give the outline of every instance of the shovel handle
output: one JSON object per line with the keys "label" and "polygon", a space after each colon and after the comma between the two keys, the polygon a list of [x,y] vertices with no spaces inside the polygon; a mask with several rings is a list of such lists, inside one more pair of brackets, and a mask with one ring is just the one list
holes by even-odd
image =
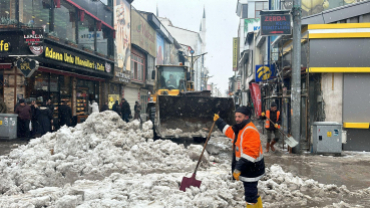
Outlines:
{"label": "shovel handle", "polygon": [[205,143],[201,154],[199,158],[198,162],[194,171],[193,175],[194,177],[196,173],[199,166],[205,150],[208,142],[211,136],[211,134],[215,125],[216,121],[214,121],[210,130],[207,138]]}
{"label": "shovel handle", "polygon": [[[279,130],[282,135],[283,133],[283,136],[288,137],[286,135],[282,130],[278,129]],[[275,124],[270,118],[267,118],[274,126]]]}

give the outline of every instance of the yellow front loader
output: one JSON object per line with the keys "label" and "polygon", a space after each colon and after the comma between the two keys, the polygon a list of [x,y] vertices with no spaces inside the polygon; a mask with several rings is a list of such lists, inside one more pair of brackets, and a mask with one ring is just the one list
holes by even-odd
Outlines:
{"label": "yellow front loader", "polygon": [[221,117],[229,124],[233,124],[234,120],[235,105],[232,98],[227,98],[211,97],[211,91],[194,91],[194,86],[187,66],[177,65],[157,65],[151,76],[155,81],[154,94],[151,95],[151,101],[148,106],[147,112],[154,125],[154,134],[156,138],[206,138],[207,130],[212,125],[214,113],[219,113]]}

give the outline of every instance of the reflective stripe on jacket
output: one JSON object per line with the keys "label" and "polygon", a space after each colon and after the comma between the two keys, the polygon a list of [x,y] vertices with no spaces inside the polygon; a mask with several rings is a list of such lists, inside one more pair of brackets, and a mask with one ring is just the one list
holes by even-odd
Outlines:
{"label": "reflective stripe on jacket", "polygon": [[[267,119],[266,119],[265,123],[265,127],[266,129],[270,128],[270,120],[268,119],[271,119],[270,114],[270,110],[267,110],[266,113],[266,115],[265,115]],[[277,124],[279,120],[280,116],[280,111],[277,111],[276,121],[272,121],[276,124]],[[278,129],[280,129],[280,125],[279,124]]]}
{"label": "reflective stripe on jacket", "polygon": [[249,121],[236,135],[232,127],[228,125],[220,118],[216,123],[217,125],[224,134],[234,142],[236,138],[235,147],[235,155],[237,163],[235,168],[241,171],[240,180],[246,182],[253,182],[257,181],[262,178],[265,172],[265,168],[263,156],[263,151],[260,138],[260,135],[257,129],[253,123]]}

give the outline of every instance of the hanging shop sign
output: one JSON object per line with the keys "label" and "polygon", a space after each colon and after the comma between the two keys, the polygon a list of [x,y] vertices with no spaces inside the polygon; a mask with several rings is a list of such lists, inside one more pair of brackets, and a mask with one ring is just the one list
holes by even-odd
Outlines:
{"label": "hanging shop sign", "polygon": [[41,55],[43,52],[43,44],[44,40],[43,35],[43,29],[37,28],[32,29],[18,29],[7,31],[0,31],[0,56],[6,56],[23,55],[21,56],[30,55]]}
{"label": "hanging shop sign", "polygon": [[44,35],[43,34],[43,29],[41,28],[37,28],[39,29],[25,29],[24,31],[24,35],[23,37],[26,45],[27,44],[29,46],[38,46],[43,44]]}
{"label": "hanging shop sign", "polygon": [[54,60],[52,61],[60,62],[71,65],[81,67],[83,67],[91,70],[104,72],[108,73],[112,73],[112,67],[111,63],[109,63],[103,60],[100,60],[94,57],[91,57],[87,55],[81,54],[65,49],[52,45],[46,44],[45,47],[44,58]]}
{"label": "hanging shop sign", "polygon": [[21,70],[21,71],[25,77],[31,77],[33,73],[37,70],[39,65],[38,61],[31,59],[25,58],[21,58],[17,60],[16,63],[17,68]]}
{"label": "hanging shop sign", "polygon": [[238,65],[238,56],[239,46],[238,48],[239,44],[239,38],[237,37],[235,38],[233,38],[233,71],[237,71]]}
{"label": "hanging shop sign", "polygon": [[38,56],[42,54],[43,52],[44,35],[43,28],[33,28],[31,29],[26,29],[25,28],[23,37],[25,45],[28,45],[30,50],[33,54]]}
{"label": "hanging shop sign", "polygon": [[256,82],[266,81],[275,77],[275,65],[268,66],[266,65],[257,65],[255,66],[256,72],[256,79],[255,77]]}
{"label": "hanging shop sign", "polygon": [[266,36],[286,35],[290,35],[291,33],[291,16],[288,11],[262,11],[260,12],[261,16],[261,35]]}

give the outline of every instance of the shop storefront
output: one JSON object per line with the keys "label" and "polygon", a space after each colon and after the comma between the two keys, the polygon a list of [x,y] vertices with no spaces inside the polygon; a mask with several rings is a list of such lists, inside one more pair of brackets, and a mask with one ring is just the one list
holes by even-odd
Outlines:
{"label": "shop storefront", "polygon": [[11,63],[16,61],[17,57],[5,59],[2,65],[1,76],[4,88],[2,93],[10,112],[12,112],[15,105],[20,98],[25,98],[31,100],[35,100],[39,105],[44,104],[50,98],[55,108],[54,115],[54,119],[58,119],[59,114],[58,109],[62,101],[67,101],[67,104],[72,107],[73,116],[76,116],[76,122],[81,122],[86,119],[90,112],[88,107],[90,102],[94,99],[100,106],[101,102],[100,88],[101,84],[112,77],[113,62],[107,59],[72,48],[66,45],[56,43],[47,38],[44,41],[44,52],[38,56],[33,55],[29,49],[25,48],[22,55],[30,55],[30,59],[37,60],[39,65],[36,71],[29,77],[25,78],[19,69]]}
{"label": "shop storefront", "polygon": [[[89,6],[85,9],[73,1],[69,0],[35,0],[31,1],[25,1],[18,8],[15,3],[9,3],[1,1],[0,16],[8,15],[7,21],[0,21],[0,80],[1,84],[0,95],[4,100],[8,108],[8,113],[12,113],[17,102],[21,97],[30,100],[36,100],[38,104],[43,104],[50,98],[55,107],[54,118],[58,118],[58,108],[63,100],[72,108],[72,113],[76,122],[82,122],[89,113],[89,102],[94,100],[101,106],[106,101],[107,93],[104,89],[106,84],[113,78],[114,30],[112,23],[113,12],[104,10],[105,14],[89,11]],[[97,7],[105,7],[102,3],[92,3]]]}
{"label": "shop storefront", "polygon": [[113,83],[109,83],[108,96],[108,108],[112,110],[114,105],[116,101],[119,103],[121,102],[121,98],[123,97],[121,94],[121,85],[119,84]]}

